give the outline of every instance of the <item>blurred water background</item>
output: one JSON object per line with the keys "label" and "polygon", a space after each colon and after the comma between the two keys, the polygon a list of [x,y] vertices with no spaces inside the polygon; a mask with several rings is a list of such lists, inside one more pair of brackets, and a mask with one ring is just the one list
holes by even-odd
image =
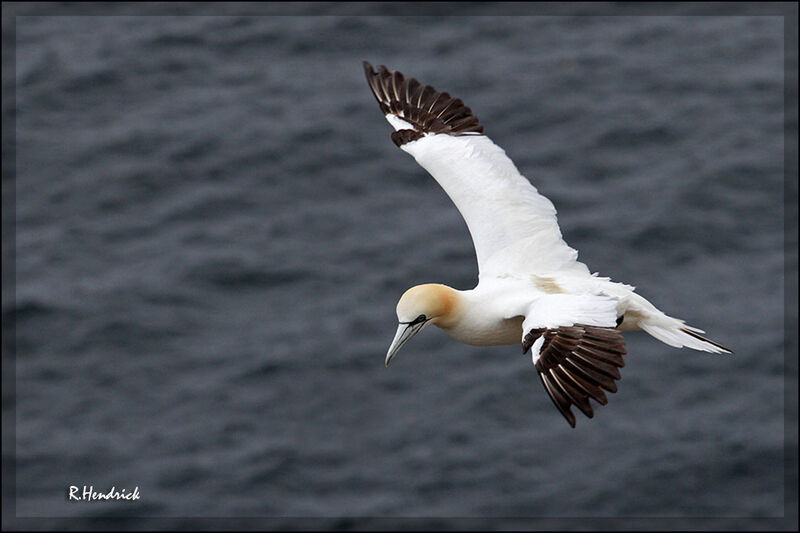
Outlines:
{"label": "blurred water background", "polygon": [[[101,517],[321,517],[323,526],[347,525],[336,517],[775,517],[783,514],[783,21],[780,17],[582,16],[38,16],[16,18],[16,294],[3,294],[3,329],[16,329],[16,508],[19,517]],[[461,345],[434,327],[413,340],[387,370],[382,361],[396,326],[394,303],[407,287],[429,281],[470,289],[478,279],[471,241],[460,215],[434,181],[389,139],[390,130],[363,79],[363,59],[395,69],[466,100],[490,135],[556,206],[565,239],[592,270],[632,285],[664,311],[687,320],[736,352],[730,357],[673,349],[641,333],[626,335],[629,353],[618,393],[573,431],[557,413],[519,346],[480,348]],[[87,484],[99,488],[139,486],[140,502],[76,505],[65,500],[66,486]]]}

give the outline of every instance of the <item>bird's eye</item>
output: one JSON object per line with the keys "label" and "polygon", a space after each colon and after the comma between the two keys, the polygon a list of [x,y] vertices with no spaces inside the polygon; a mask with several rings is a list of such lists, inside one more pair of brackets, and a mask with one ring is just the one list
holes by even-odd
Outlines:
{"label": "bird's eye", "polygon": [[413,324],[417,324],[425,321],[426,320],[426,316],[424,314],[420,314],[412,323]]}

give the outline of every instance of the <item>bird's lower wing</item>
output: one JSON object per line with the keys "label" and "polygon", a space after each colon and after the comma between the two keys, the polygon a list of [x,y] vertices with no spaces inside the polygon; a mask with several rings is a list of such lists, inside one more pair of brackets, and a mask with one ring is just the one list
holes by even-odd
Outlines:
{"label": "bird's lower wing", "polygon": [[554,404],[571,426],[575,427],[576,419],[570,408],[574,405],[589,418],[595,415],[589,399],[605,406],[608,402],[604,391],[613,393],[617,391],[615,380],[622,378],[618,369],[624,366],[623,357],[626,353],[624,339],[617,329],[576,324],[572,326],[532,329],[526,335],[522,344],[524,353],[532,349],[532,358],[544,387]]}

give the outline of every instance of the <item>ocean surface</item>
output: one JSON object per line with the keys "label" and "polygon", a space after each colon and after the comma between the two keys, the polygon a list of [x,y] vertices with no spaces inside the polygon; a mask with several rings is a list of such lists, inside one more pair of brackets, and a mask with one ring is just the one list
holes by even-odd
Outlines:
{"label": "ocean surface", "polygon": [[[16,420],[16,516],[48,518],[54,527],[77,527],[69,517],[170,517],[273,517],[266,527],[292,525],[295,517],[316,517],[323,527],[349,527],[368,517],[420,518],[445,527],[451,518],[604,518],[763,518],[784,515],[783,19],[769,16],[37,16],[33,8],[16,22],[16,281],[15,293],[3,294],[3,332],[16,335],[16,395],[2,413]],[[396,146],[364,78],[361,60],[384,65],[462,98],[522,171],[557,207],[563,235],[593,272],[630,284],[667,313],[684,319],[736,353],[722,356],[671,348],[642,333],[626,334],[628,354],[617,394],[572,430],[550,402],[528,357],[516,346],[484,348],[462,345],[434,327],[409,342],[387,370],[383,359],[396,328],[395,302],[408,286],[437,281],[465,290],[477,284],[477,267],[468,231],[457,210],[431,177]],[[65,497],[69,485],[140,490],[137,502],[75,503]]]}

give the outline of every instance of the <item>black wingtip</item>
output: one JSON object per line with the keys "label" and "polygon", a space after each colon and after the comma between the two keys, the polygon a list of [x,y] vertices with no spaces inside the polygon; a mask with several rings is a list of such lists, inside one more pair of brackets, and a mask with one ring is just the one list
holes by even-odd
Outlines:
{"label": "black wingtip", "polygon": [[569,408],[574,405],[588,418],[593,418],[594,411],[589,400],[591,399],[602,405],[609,403],[603,389],[612,393],[618,391],[615,381],[621,377],[618,368],[624,366],[623,357],[626,353],[623,335],[614,328],[605,328],[577,324],[555,328],[537,328],[530,330],[523,341],[523,350],[527,351],[536,340],[543,336],[544,340],[535,363],[537,371],[547,393],[555,406],[574,429],[576,418]]}
{"label": "black wingtip", "polygon": [[469,107],[465,106],[460,99],[451,97],[448,93],[436,91],[432,86],[422,84],[414,78],[406,78],[401,72],[388,70],[384,65],[379,65],[377,72],[367,60],[362,62],[368,84],[384,114],[392,114],[410,123],[416,132],[454,135],[483,134],[483,127]]}

